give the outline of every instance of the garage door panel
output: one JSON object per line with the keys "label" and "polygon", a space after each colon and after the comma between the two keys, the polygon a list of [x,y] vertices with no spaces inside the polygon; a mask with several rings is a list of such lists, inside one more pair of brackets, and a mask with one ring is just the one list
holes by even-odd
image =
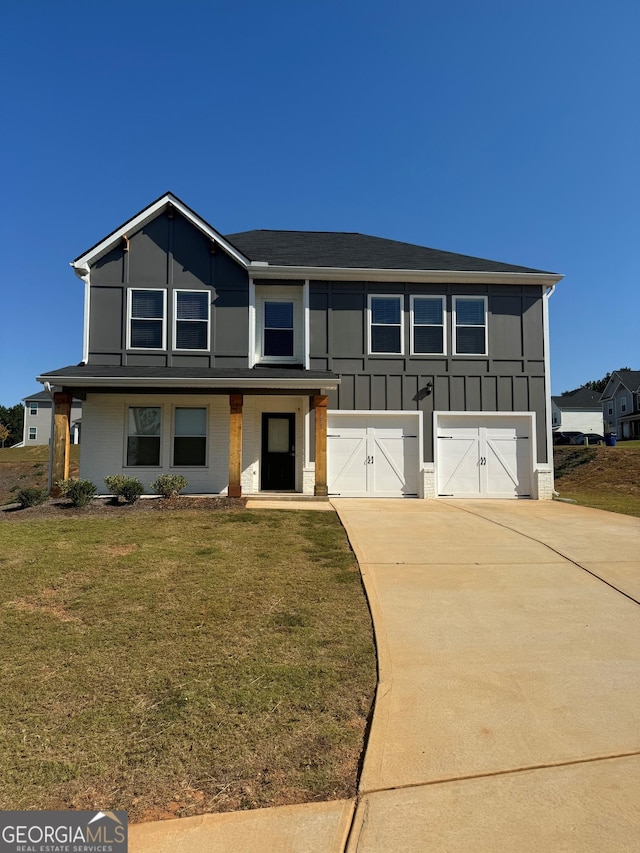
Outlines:
{"label": "garage door panel", "polygon": [[419,470],[419,456],[417,419],[414,415],[404,416],[400,414],[367,414],[347,415],[329,414],[327,445],[328,485],[330,494],[349,496],[389,497],[414,496],[418,494]]}
{"label": "garage door panel", "polygon": [[530,419],[520,416],[505,416],[487,417],[470,415],[466,416],[444,416],[438,421],[437,440],[438,493],[442,496],[467,497],[495,497],[506,498],[529,497],[531,492],[532,463],[531,458]]}
{"label": "garage door panel", "polygon": [[478,493],[480,488],[480,476],[478,452],[479,443],[478,432],[476,428],[476,436],[441,438],[441,447],[447,447],[440,453],[439,464],[439,493],[443,495],[451,495],[472,496]]}
{"label": "garage door panel", "polygon": [[374,492],[381,495],[398,493],[406,495],[417,495],[417,478],[418,466],[416,437],[404,437],[381,436],[376,428],[374,439],[374,461],[373,466]]}
{"label": "garage door panel", "polygon": [[335,494],[346,493],[362,495],[367,495],[366,478],[366,436],[348,435],[328,435],[327,439],[328,463],[328,481],[330,485],[330,492]]}

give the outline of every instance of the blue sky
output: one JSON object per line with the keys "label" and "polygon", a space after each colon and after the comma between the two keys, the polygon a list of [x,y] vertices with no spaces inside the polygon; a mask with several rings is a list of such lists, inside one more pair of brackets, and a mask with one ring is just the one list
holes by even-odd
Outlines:
{"label": "blue sky", "polygon": [[0,36],[2,204],[0,227],[3,263],[0,323],[0,404],[11,405],[38,388],[35,375],[81,360],[83,289],[68,262],[168,189],[174,192],[222,233],[259,228],[356,231],[564,273],[551,302],[552,391],[556,394],[625,365],[640,370],[638,323],[639,295],[640,99],[639,4],[633,0],[491,0],[407,1],[345,0],[275,2],[57,2],[33,0],[5,5]]}

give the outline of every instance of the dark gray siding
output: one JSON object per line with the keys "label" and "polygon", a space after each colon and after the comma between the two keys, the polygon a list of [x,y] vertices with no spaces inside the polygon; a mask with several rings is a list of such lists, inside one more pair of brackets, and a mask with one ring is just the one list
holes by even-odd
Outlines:
{"label": "dark gray siding", "polygon": [[[377,410],[421,410],[424,415],[424,461],[433,461],[433,411],[535,411],[537,416],[537,459],[546,462],[546,435],[542,288],[538,286],[397,285],[338,282],[312,282],[310,289],[310,352],[312,369],[331,370],[341,376],[340,388],[329,396],[330,408]],[[384,356],[367,355],[367,299],[369,293],[393,294],[404,293],[404,355]],[[445,295],[447,307],[447,356],[410,356],[410,299],[411,295]],[[452,356],[451,308],[453,295],[484,295],[488,296],[488,357]],[[434,387],[430,394],[425,390],[429,382]]]}
{"label": "dark gray siding", "polygon": [[[178,213],[174,212],[173,218],[164,213],[129,236],[129,251],[122,245],[112,250],[92,267],[91,278],[89,348],[89,363],[108,365],[222,367],[246,367],[248,347],[248,277],[246,271],[219,248],[212,254],[210,240]],[[167,290],[167,323],[168,351],[127,351],[127,288],[161,288]],[[192,353],[171,351],[173,320],[173,289],[210,290],[212,297],[211,324],[211,350],[207,353]]]}

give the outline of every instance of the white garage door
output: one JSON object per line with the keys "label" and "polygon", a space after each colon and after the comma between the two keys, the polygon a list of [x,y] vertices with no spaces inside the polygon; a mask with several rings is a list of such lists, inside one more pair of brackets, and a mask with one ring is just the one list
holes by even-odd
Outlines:
{"label": "white garage door", "polygon": [[355,414],[330,413],[328,417],[327,451],[328,483],[329,494],[353,497],[391,497],[416,496],[418,492],[419,459],[418,446],[419,421],[417,415],[400,413],[388,414],[359,413]]}
{"label": "white garage door", "polygon": [[437,453],[438,495],[464,498],[483,497],[510,498],[530,497],[532,474],[531,437],[531,419],[526,416],[498,416],[480,417],[471,416],[440,416],[437,421]]}

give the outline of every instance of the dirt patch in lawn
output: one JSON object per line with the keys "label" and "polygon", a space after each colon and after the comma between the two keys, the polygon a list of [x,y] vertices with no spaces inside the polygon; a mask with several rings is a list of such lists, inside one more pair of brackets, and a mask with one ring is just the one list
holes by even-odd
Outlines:
{"label": "dirt patch in lawn", "polygon": [[640,515],[640,447],[626,447],[620,444],[615,447],[558,447],[554,449],[554,461],[556,489],[561,496],[573,499],[584,505],[632,515]]}

